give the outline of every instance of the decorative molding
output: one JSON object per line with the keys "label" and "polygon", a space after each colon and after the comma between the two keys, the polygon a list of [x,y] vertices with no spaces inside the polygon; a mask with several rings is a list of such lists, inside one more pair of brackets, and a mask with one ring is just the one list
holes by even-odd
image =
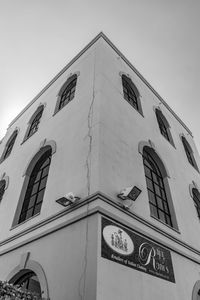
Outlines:
{"label": "decorative molding", "polygon": [[170,178],[170,174],[168,169],[165,163],[162,159],[161,156],[157,150],[157,148],[155,146],[154,141],[153,143],[150,139],[147,141],[140,141],[138,145],[138,151],[142,156],[143,154],[143,149],[145,146],[151,148],[159,158],[163,165],[166,173],[167,177]]}
{"label": "decorative molding", "polygon": [[27,253],[23,253],[21,256],[20,263],[19,265],[21,269],[25,269],[27,264],[27,262],[30,256],[30,252],[25,252]]}
{"label": "decorative molding", "polygon": [[20,132],[20,128],[17,126],[16,126],[13,132],[15,132],[16,130],[17,134]]}
{"label": "decorative molding", "polygon": [[1,180],[5,180],[5,189],[4,187],[5,191],[8,187],[9,183],[9,176],[7,176],[5,172],[4,172],[0,178],[0,182]]}
{"label": "decorative molding", "polygon": [[130,76],[131,75],[125,72],[121,71],[120,70],[119,75],[121,78],[123,74],[124,75],[130,79],[132,80],[132,77]]}
{"label": "decorative molding", "polygon": [[196,281],[196,282],[193,288],[192,293],[192,300],[198,300],[199,298],[200,284],[200,280]]}
{"label": "decorative molding", "polygon": [[57,146],[55,141],[53,140],[47,140],[46,138],[40,142],[39,146],[35,152],[29,160],[28,163],[27,163],[22,176],[23,177],[27,174],[27,170],[28,170],[31,163],[36,157],[37,159],[37,153],[38,155],[40,151],[45,147],[50,146],[52,150],[52,155],[56,152]]}
{"label": "decorative molding", "polygon": [[[96,192],[96,193],[79,201],[76,205],[70,206],[55,214],[39,222],[4,240],[0,241],[0,247],[8,244],[24,236],[29,233],[33,232],[38,229],[66,215],[71,213],[77,209],[88,204],[97,200],[100,200],[108,204],[130,217],[154,231],[160,234],[163,238],[161,240],[152,236],[150,237],[149,233],[140,229],[142,228],[137,228],[138,233],[145,235],[155,241],[177,253],[199,264],[200,266],[200,251],[197,249],[184,242],[168,232],[158,227],[149,221],[131,211],[124,210],[118,202],[111,198],[101,192]],[[134,229],[132,223],[125,221],[125,219],[120,219],[118,215],[110,212],[99,206],[98,206],[74,217],[72,213],[72,219],[63,222],[53,227],[47,229],[11,246],[4,250],[0,252],[0,256],[1,256],[23,246],[41,238],[69,225],[89,216],[98,213],[111,217],[117,222],[121,222],[127,225],[130,229]],[[171,241],[194,254],[199,256],[199,260],[185,253],[185,252],[170,244],[169,241]],[[173,228],[169,228],[173,231],[179,234],[179,231]],[[167,242],[166,238],[169,240]],[[14,230],[14,228],[10,230]]]}
{"label": "decorative molding", "polygon": [[153,106],[153,110],[155,113],[157,109],[158,110],[161,112],[163,111],[161,110],[160,106],[153,105],[155,106]]}
{"label": "decorative molding", "polygon": [[[47,300],[49,300],[49,292],[47,280],[45,273],[42,267],[38,262],[31,260],[29,260],[29,256],[30,252],[28,252],[21,256],[21,260],[20,264],[16,266],[13,270],[11,270],[6,279],[6,281],[12,281],[12,278],[16,278],[17,280],[23,273],[24,275],[24,270],[25,268],[34,272],[38,278],[38,279],[40,283],[42,293],[43,291],[43,295],[42,299]],[[24,260],[25,258],[25,262]]]}

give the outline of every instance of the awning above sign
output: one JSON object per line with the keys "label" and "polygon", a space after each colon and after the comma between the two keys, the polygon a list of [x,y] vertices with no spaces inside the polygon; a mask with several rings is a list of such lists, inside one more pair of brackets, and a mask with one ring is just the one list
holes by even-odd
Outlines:
{"label": "awning above sign", "polygon": [[146,273],[172,282],[175,282],[173,267],[172,262],[171,255],[170,251],[136,233],[118,225],[118,224],[111,221],[105,218],[102,218],[102,237],[101,252],[101,256],[105,258],[121,264],[123,265]]}

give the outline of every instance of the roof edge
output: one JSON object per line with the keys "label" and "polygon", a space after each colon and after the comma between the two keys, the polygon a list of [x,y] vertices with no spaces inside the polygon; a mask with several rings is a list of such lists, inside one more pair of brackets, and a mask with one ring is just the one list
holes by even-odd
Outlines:
{"label": "roof edge", "polygon": [[69,67],[81,56],[100,38],[103,38],[111,47],[137,75],[149,88],[154,94],[161,102],[173,115],[177,120],[193,138],[192,132],[189,129],[185,124],[171,108],[159,94],[155,90],[150,84],[121,52],[110,40],[105,34],[101,31],[70,61],[46,86],[28,103],[25,107],[13,120],[8,126],[8,128],[14,124],[17,120],[34,102],[52,85]]}

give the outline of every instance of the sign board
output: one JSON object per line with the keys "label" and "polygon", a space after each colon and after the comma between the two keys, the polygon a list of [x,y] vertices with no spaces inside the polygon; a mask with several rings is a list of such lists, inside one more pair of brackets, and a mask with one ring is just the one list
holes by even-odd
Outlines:
{"label": "sign board", "polygon": [[160,278],[175,283],[175,280],[173,268],[171,255],[170,251],[150,240],[146,238],[111,221],[105,218],[102,218],[102,232],[101,255],[102,257],[123,265],[137,270]]}

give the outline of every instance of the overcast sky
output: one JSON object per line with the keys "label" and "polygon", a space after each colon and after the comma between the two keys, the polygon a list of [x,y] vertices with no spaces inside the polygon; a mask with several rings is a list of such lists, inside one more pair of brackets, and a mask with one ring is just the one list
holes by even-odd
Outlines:
{"label": "overcast sky", "polygon": [[200,30],[200,0],[83,0],[0,0],[0,94],[0,139],[4,136],[9,123],[74,56],[102,30],[108,37],[139,71],[185,123],[193,133],[196,144],[200,152],[199,116],[200,112]]}

